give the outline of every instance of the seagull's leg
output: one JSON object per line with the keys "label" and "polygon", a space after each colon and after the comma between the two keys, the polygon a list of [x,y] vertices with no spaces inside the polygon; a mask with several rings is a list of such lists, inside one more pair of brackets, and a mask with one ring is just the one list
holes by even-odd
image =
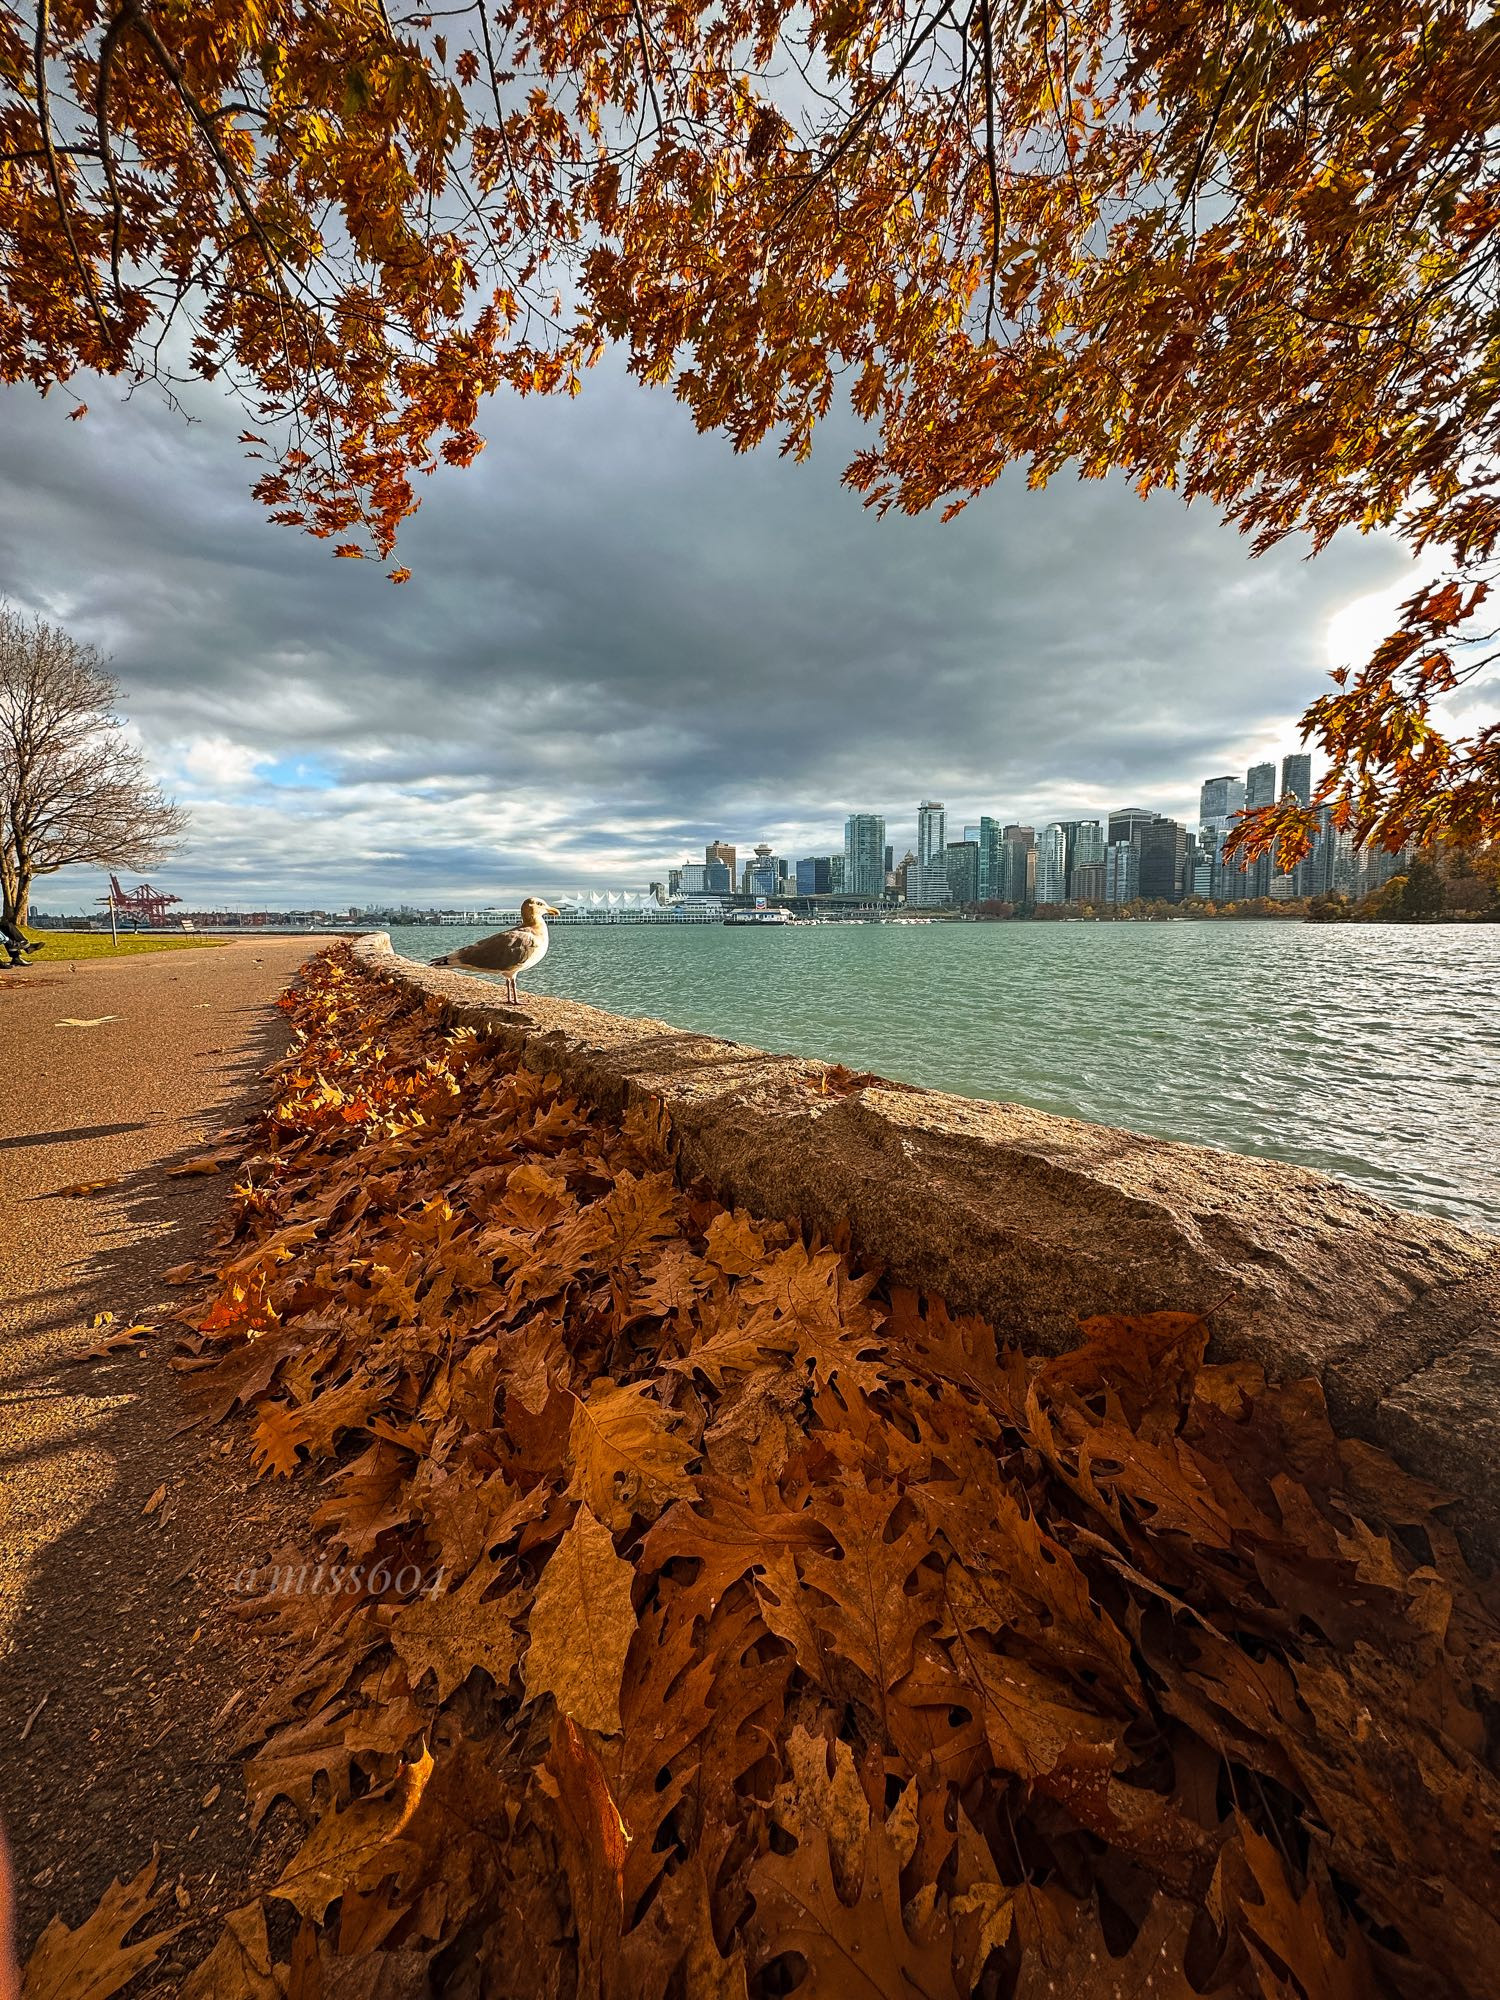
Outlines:
{"label": "seagull's leg", "polygon": [[519,996],[516,981],[513,975],[508,975],[508,1003],[513,1006],[519,1006]]}

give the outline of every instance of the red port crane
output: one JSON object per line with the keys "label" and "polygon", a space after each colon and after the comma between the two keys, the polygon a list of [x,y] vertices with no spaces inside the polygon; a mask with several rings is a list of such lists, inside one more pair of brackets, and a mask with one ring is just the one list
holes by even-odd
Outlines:
{"label": "red port crane", "polygon": [[140,883],[133,892],[127,892],[121,885],[116,875],[110,874],[110,900],[115,912],[151,925],[164,923],[167,907],[182,900],[175,895],[159,891],[147,883]]}

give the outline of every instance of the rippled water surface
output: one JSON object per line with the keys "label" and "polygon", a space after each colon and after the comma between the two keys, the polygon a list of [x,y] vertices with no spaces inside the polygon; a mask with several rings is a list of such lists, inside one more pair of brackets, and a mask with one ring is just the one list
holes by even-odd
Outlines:
{"label": "rippled water surface", "polygon": [[[524,981],[531,989],[949,1090],[1336,1172],[1387,1199],[1500,1232],[1500,927],[1317,927],[1294,923],[824,925],[759,931],[711,926],[553,926],[549,958]],[[391,933],[397,951],[428,960],[479,933],[414,927]]]}

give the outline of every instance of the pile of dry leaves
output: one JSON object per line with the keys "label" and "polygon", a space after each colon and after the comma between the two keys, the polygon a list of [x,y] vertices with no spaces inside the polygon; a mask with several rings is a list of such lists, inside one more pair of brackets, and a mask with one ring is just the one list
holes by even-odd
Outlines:
{"label": "pile of dry leaves", "polygon": [[1268,1386],[1250,1365],[1204,1366],[1205,1326],[1187,1315],[1089,1322],[1077,1352],[1049,1362],[998,1349],[990,1327],[855,1273],[846,1257],[676,1184],[664,1122],[648,1108],[614,1122],[336,955],[316,962],[287,1004],[300,1034],[247,1169],[229,1261],[194,1322],[193,1388],[216,1417],[248,1408],[265,1473],[331,1477],[315,1560],[337,1585],[282,1598],[302,1642],[301,1667],[257,1720],[246,1774],[256,1811],[290,1798],[311,1827],[269,1903],[240,1911],[186,1990],[190,2000],[359,1993],[656,2000],[794,1993],[864,2000],[1225,1995],[1311,2000],[1494,1993],[1500,1954],[1496,1733],[1500,1627],[1423,1488],[1366,1447],[1335,1438],[1314,1385]]}

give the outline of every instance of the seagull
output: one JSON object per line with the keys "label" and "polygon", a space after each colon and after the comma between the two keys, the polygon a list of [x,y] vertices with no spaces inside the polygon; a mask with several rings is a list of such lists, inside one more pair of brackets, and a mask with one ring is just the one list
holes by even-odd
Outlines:
{"label": "seagull", "polygon": [[500,973],[505,977],[507,1004],[520,1005],[514,975],[539,963],[548,950],[549,937],[545,919],[561,915],[557,909],[534,897],[528,897],[521,905],[521,923],[515,928],[494,934],[431,961],[437,967],[459,966]]}

